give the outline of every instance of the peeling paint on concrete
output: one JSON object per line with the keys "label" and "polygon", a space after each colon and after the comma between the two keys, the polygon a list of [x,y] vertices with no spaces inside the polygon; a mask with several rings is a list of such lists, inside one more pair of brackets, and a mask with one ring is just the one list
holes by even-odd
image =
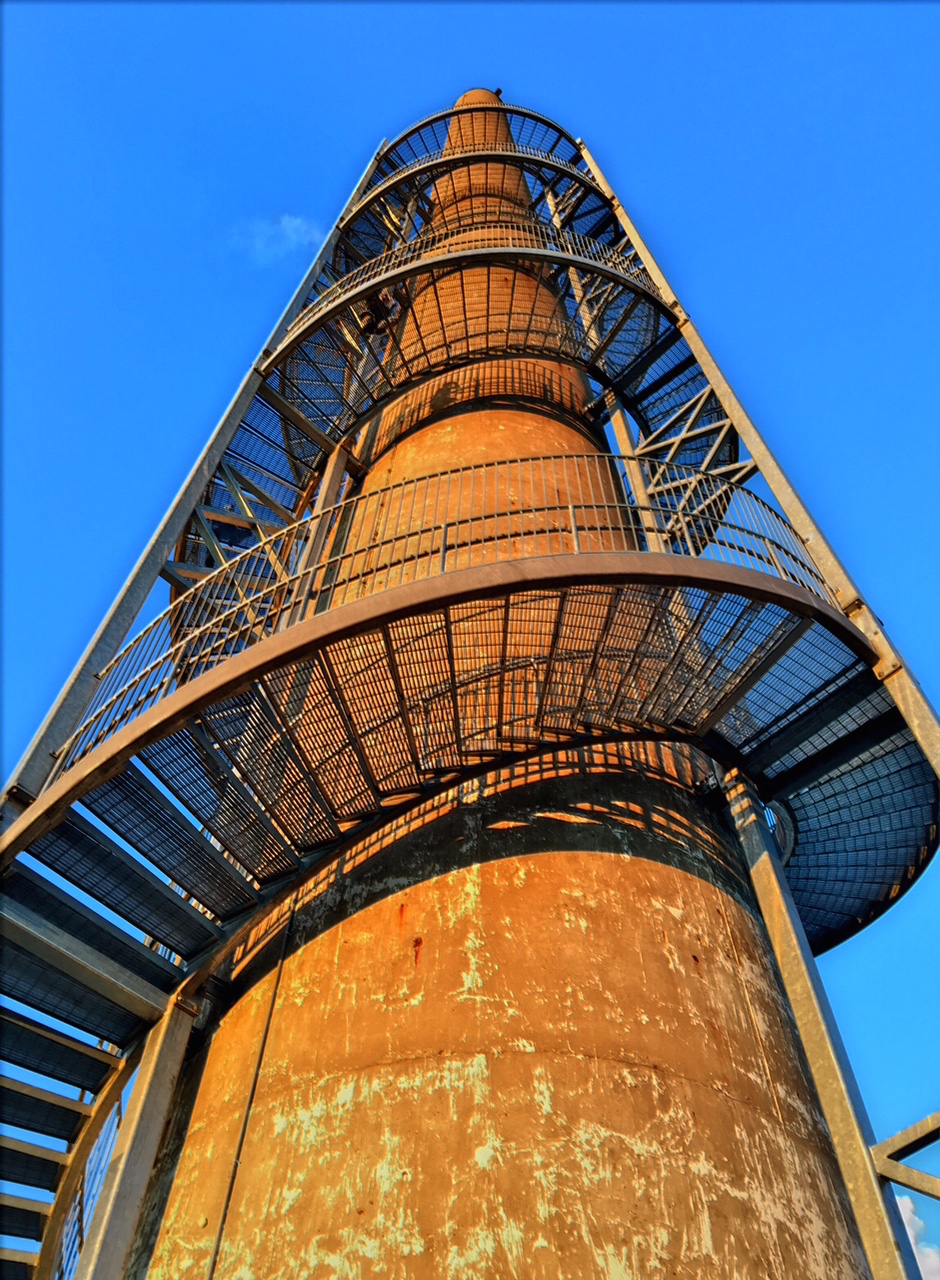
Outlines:
{"label": "peeling paint on concrete", "polygon": [[549,1115],[553,1111],[551,1078],[546,1070],[540,1066],[535,1073],[535,1086],[534,1090],[537,1107],[543,1115]]}

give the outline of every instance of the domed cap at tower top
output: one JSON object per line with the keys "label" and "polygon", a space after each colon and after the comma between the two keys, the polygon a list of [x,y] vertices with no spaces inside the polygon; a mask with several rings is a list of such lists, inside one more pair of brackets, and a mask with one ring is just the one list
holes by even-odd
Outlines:
{"label": "domed cap at tower top", "polygon": [[475,88],[467,91],[455,102],[455,108],[483,105],[501,105],[501,99],[498,92],[480,88]]}

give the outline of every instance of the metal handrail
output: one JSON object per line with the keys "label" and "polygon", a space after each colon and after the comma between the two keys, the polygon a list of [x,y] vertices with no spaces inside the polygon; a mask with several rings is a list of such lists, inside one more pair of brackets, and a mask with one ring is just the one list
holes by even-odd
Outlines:
{"label": "metal handrail", "polygon": [[494,222],[478,227],[452,227],[439,231],[424,231],[405,244],[376,257],[345,275],[317,296],[299,315],[288,330],[281,348],[267,362],[275,365],[285,349],[295,343],[299,332],[311,326],[321,314],[333,308],[344,296],[356,293],[372,282],[410,267],[423,267],[448,257],[448,248],[455,241],[464,241],[459,250],[468,252],[467,234],[473,237],[472,250],[501,249],[505,250],[555,252],[602,266],[633,286],[637,285],[661,306],[661,294],[644,266],[625,256],[622,250],[578,234],[535,221],[522,223]]}
{"label": "metal handrail", "polygon": [[412,174],[442,164],[473,162],[474,156],[499,154],[511,159],[534,161],[565,174],[597,193],[601,198],[605,197],[590,171],[541,149],[521,144],[480,144],[475,146],[439,148],[425,154],[394,170],[375,185],[370,186],[344,220],[344,226],[350,225],[387,191],[393,188]]}
{"label": "metal handrail", "polygon": [[456,106],[432,114],[417,122],[386,145],[378,158],[377,172],[381,170],[381,166],[389,164],[391,157],[406,146],[416,153],[414,139],[420,139],[429,132],[434,134],[435,126],[471,114],[490,113],[497,114],[508,123],[512,134],[512,122],[519,120],[526,121],[548,133],[557,135],[556,147],[562,139],[577,155],[581,152],[578,142],[570,133],[549,117],[519,105],[499,102],[499,104],[473,104],[460,107]]}
{"label": "metal handrail", "polygon": [[687,495],[640,508],[629,491],[622,458],[596,454],[521,459],[457,468],[352,497],[273,534],[200,580],[132,639],[100,674],[98,689],[78,728],[60,751],[55,777],[165,696],[244,649],[314,614],[409,582],[475,566],[543,555],[655,550],[749,568],[797,585],[827,600],[830,594],[803,544],[784,518],[744,487],[685,468],[671,468],[678,480],[688,471]]}

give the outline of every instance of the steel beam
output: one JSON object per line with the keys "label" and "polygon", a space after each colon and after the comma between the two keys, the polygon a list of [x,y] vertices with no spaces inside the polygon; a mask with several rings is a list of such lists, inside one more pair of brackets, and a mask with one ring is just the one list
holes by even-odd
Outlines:
{"label": "steel beam", "polygon": [[189,899],[174,891],[171,886],[141,861],[129,854],[114,838],[79,812],[70,809],[67,815],[68,825],[102,847],[110,860],[119,864],[143,885],[145,891],[161,898],[171,909],[213,939],[221,938],[221,928],[215,921],[193,906]]}
{"label": "steel beam", "polygon": [[259,501],[287,524],[292,523],[296,517],[295,513],[282,506],[277,500],[260,485],[244,474],[239,468],[228,462],[222,462],[221,469],[223,476],[227,479],[231,478],[233,484],[239,489],[249,494]]}
{"label": "steel beam", "polygon": [[855,729],[824,748],[776,776],[760,778],[760,790],[775,799],[783,799],[811,785],[837,768],[856,759],[866,751],[882,743],[905,728],[904,718],[896,707],[892,708]]}
{"label": "steel beam", "polygon": [[736,396],[660,268],[583,141],[578,138],[578,147],[589,170],[611,203],[619,223],[641,257],[645,267],[669,308],[679,316],[679,329],[744,444],[796,533],[803,541],[844,612],[872,644],[880,657],[875,672],[891,695],[936,773],[940,774],[937,715],[910,669],[885,633],[881,625]]}
{"label": "steel beam", "polygon": [[[115,1067],[120,1060],[115,1054],[55,1031],[22,1014],[15,1014],[7,1010],[0,1010],[0,1039],[3,1035],[2,1026],[4,1022],[18,1026],[53,1043],[89,1057],[104,1065]],[[72,1083],[72,1081],[65,1079],[64,1083]]]}
{"label": "steel beam", "polygon": [[724,785],[729,808],[749,870],[752,884],[804,1048],[874,1280],[919,1280],[919,1270],[893,1194],[885,1194],[872,1154],[871,1127],[782,867],[779,849],[751,784],[737,769],[725,774]]}
{"label": "steel beam", "polygon": [[91,1105],[65,1095],[23,1082],[8,1076],[0,1077],[0,1088],[7,1090],[12,1093],[70,1111],[81,1116],[89,1116],[93,1109]]}
{"label": "steel beam", "polygon": [[746,673],[710,711],[696,728],[697,735],[704,738],[724,717],[774,667],[791,648],[795,646],[812,625],[811,620],[804,618],[795,623]]}
{"label": "steel beam", "polygon": [[[181,977],[181,969],[170,960],[95,911],[83,902],[33,869],[21,860],[16,863],[15,878],[29,885],[35,897],[24,904],[36,908],[40,915],[50,913],[41,905],[41,899],[61,904],[82,923],[69,931],[80,934],[87,925],[109,936],[125,949],[139,956],[144,966],[161,970],[175,988]],[[104,1060],[111,1060],[112,1055],[103,1054]],[[89,1047],[82,1045],[83,1050]]]}
{"label": "steel beam", "polygon": [[11,1276],[19,1274],[14,1268],[22,1267],[26,1269],[27,1274],[31,1276],[37,1261],[37,1254],[25,1251],[5,1248],[0,1248],[0,1264],[5,1264],[4,1274],[7,1274],[6,1267],[12,1268],[9,1273]]}
{"label": "steel beam", "polygon": [[844,713],[872,694],[871,672],[866,668],[846,680],[767,737],[748,753],[748,769],[751,774],[763,772],[798,746],[814,736]]}
{"label": "steel beam", "polygon": [[872,1154],[876,1170],[881,1177],[936,1199],[940,1199],[940,1178],[909,1167],[900,1162],[904,1159],[936,1143],[940,1134],[940,1113],[934,1113],[921,1121],[873,1147]]}
{"label": "steel beam", "polygon": [[300,410],[266,382],[262,381],[258,388],[258,394],[275,412],[305,435],[325,453],[330,454],[337,446],[337,442],[324,431],[307,418]]}
{"label": "steel beam", "polygon": [[[204,450],[65,685],[13,773],[4,796],[15,787],[28,796],[38,794],[53,768],[56,750],[69,738],[96,689],[98,674],[116,654],[182,534],[191,515],[216,472],[240,424],[264,380],[253,363]],[[310,289],[332,254],[339,235],[339,219],[271,333],[258,358],[258,363],[279,345],[304,306]],[[384,138],[346,204],[347,208],[357,201],[367,186],[385,144]],[[17,802],[5,808],[19,809],[23,806]]]}
{"label": "steel beam", "polygon": [[12,942],[79,982],[85,987],[140,1018],[152,1023],[162,1016],[168,998],[165,993],[32,911],[9,898],[4,898],[0,906],[0,933]]}

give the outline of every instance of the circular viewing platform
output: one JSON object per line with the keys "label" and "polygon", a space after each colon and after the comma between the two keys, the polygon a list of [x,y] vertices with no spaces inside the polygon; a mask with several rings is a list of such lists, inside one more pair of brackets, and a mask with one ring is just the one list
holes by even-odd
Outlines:
{"label": "circular viewing platform", "polygon": [[[466,569],[544,557],[651,551],[748,569],[797,586],[828,601],[826,586],[796,535],[782,517],[748,490],[719,479],[672,468],[678,500],[640,507],[630,491],[622,458],[598,454],[531,458],[461,468],[404,482],[352,498],[285,528],[207,575],[132,639],[101,674],[98,690],[82,721],[60,755],[59,774],[169,694],[244,650],[313,616],[397,587]],[[570,565],[571,576],[591,575],[589,559]]]}
{"label": "circular viewing platform", "polygon": [[[397,814],[472,777],[554,748],[666,740],[749,774],[779,823],[791,886],[813,945],[824,949],[884,909],[899,878],[913,875],[931,854],[934,780],[911,735],[873,673],[875,652],[835,606],[803,543],[779,514],[740,485],[674,468],[674,498],[638,506],[621,458],[594,454],[534,458],[455,469],[355,496],[288,526],[207,575],[135,636],[105,669],[83,721],[63,748],[47,789],[5,836],[8,854],[21,849],[118,910],[186,969],[261,910],[283,885]],[[170,895],[119,854],[132,847],[184,896]]]}

